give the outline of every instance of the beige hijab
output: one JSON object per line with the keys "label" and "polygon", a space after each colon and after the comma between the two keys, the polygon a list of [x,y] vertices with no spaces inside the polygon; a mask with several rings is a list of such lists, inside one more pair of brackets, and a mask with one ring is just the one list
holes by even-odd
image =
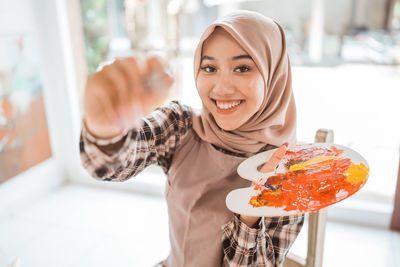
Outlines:
{"label": "beige hijab", "polygon": [[249,11],[236,11],[217,20],[205,30],[195,51],[194,60],[194,71],[196,83],[201,62],[203,43],[213,32],[218,25],[227,31],[242,47],[251,56],[264,79],[265,87],[264,99],[260,108],[248,121],[233,131],[225,131],[218,126],[212,115],[204,105],[200,115],[193,111],[193,127],[198,136],[203,140],[233,152],[244,153],[254,153],[259,151],[268,144],[279,146],[285,143],[292,144],[296,143],[296,109],[291,84],[291,69],[286,47],[286,42],[283,30],[280,25],[268,18],[258,13]]}

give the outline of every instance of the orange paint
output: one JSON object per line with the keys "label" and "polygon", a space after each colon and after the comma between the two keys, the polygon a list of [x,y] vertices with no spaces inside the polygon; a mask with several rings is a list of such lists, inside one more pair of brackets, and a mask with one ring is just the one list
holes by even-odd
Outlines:
{"label": "orange paint", "polygon": [[367,179],[369,170],[364,164],[353,164],[349,158],[340,157],[344,150],[338,150],[333,145],[330,149],[321,147],[304,149],[299,151],[286,151],[285,158],[288,162],[286,166],[290,171],[278,174],[268,178],[267,183],[263,184],[258,184],[253,188],[256,190],[262,190],[258,195],[254,196],[250,199],[250,204],[256,207],[266,206],[282,208],[287,211],[296,210],[303,212],[315,211],[340,201],[357,192]]}

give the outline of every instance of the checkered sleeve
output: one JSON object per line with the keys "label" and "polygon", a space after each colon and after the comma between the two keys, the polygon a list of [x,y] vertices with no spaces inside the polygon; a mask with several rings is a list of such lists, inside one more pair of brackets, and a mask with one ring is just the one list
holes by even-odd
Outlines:
{"label": "checkered sleeve", "polygon": [[143,169],[152,164],[157,164],[163,168],[164,172],[167,172],[170,166],[175,149],[183,137],[191,126],[191,111],[190,107],[183,105],[176,101],[172,101],[166,106],[157,109],[142,119],[141,127],[129,131],[116,138],[106,146],[104,140],[97,139],[90,134],[84,126],[81,132],[80,141],[80,153],[81,161],[84,167],[92,177],[105,181],[124,181],[140,173]]}
{"label": "checkered sleeve", "polygon": [[250,228],[240,220],[239,215],[235,214],[232,220],[222,226],[222,240],[224,256],[223,261],[223,266],[235,266],[239,267],[246,266],[266,266],[270,267],[274,266],[282,266],[284,260],[289,249],[295,240],[302,227],[304,220],[304,214],[276,217],[263,217],[260,221],[257,228]]}

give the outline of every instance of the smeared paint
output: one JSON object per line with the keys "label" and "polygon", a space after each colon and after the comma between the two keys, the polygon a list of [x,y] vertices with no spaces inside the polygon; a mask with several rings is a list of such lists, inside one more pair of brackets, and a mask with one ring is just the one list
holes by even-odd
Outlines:
{"label": "smeared paint", "polygon": [[365,183],[367,179],[367,177],[369,170],[362,162],[360,165],[351,165],[344,175],[346,176],[346,181],[352,184],[352,185],[356,185],[361,182],[361,183]]}
{"label": "smeared paint", "polygon": [[262,192],[250,198],[250,204],[256,207],[266,206],[282,208],[287,211],[297,210],[303,212],[315,211],[340,201],[350,196],[359,190],[365,183],[368,177],[369,169],[363,164],[353,164],[349,158],[339,156],[344,152],[332,146],[331,148],[317,147],[313,147],[296,151],[287,151],[284,159],[287,161],[286,166],[289,170],[285,173],[281,173],[268,178],[267,183],[255,185],[254,189]]}

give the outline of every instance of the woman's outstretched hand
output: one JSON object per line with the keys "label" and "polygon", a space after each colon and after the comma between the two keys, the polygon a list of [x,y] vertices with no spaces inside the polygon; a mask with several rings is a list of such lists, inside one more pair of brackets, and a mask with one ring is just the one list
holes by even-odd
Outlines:
{"label": "woman's outstretched hand", "polygon": [[[274,171],[275,169],[283,158],[285,154],[287,149],[287,145],[283,145],[277,149],[273,154],[269,160],[261,167],[259,171],[265,173]],[[245,223],[247,226],[251,227],[255,227],[256,222],[258,221],[260,217],[256,217],[250,216],[240,215],[240,217],[241,221]],[[251,184],[254,185],[254,184],[255,183]]]}
{"label": "woman's outstretched hand", "polygon": [[164,102],[168,96],[169,89],[173,83],[173,79],[168,73],[164,65],[159,58],[155,57],[148,58],[143,66],[139,66],[137,59],[130,57],[115,60],[113,63],[106,65],[98,71],[89,77],[86,85],[83,102],[84,116],[86,126],[91,134],[98,138],[108,139],[117,136],[126,130],[136,126],[141,117],[149,113]]}

